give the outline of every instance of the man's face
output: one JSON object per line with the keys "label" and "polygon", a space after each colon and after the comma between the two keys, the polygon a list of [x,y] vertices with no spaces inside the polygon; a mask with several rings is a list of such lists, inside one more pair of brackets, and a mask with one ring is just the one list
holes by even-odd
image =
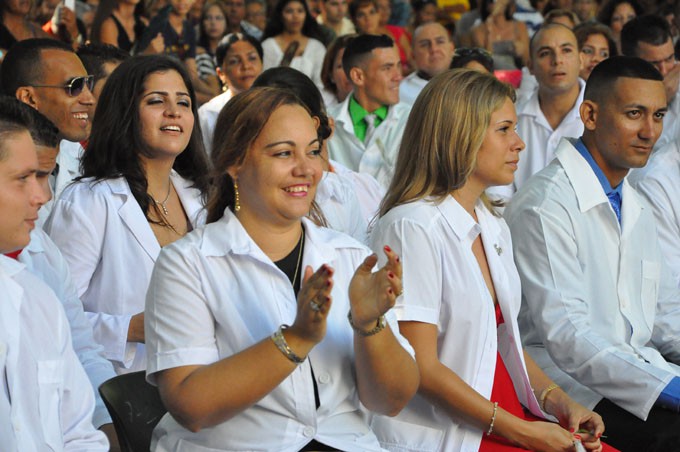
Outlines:
{"label": "man's face", "polygon": [[321,13],[322,4],[322,0],[307,0],[307,5],[309,10],[312,17],[315,18]]}
{"label": "man's face", "polygon": [[256,26],[259,30],[264,30],[266,23],[266,16],[263,4],[256,2],[252,2],[246,6],[246,14],[245,19],[250,23]]}
{"label": "man's face", "polygon": [[38,85],[48,85],[56,87],[36,87],[32,88],[34,95],[34,107],[56,125],[62,137],[73,142],[82,141],[88,138],[91,130],[91,119],[90,112],[95,102],[92,92],[85,86],[77,96],[71,97],[65,88],[60,88],[66,85],[75,77],[87,76],[84,66],[75,53],[65,51],[57,49],[48,49],[41,52],[41,60],[43,77],[33,84]]}
{"label": "man's face", "polygon": [[431,23],[422,26],[419,32],[414,36],[413,43],[413,56],[418,70],[421,70],[433,77],[449,68],[454,52],[454,47],[445,28],[437,23]]}
{"label": "man's face", "polygon": [[0,253],[7,253],[15,251],[24,247],[29,243],[31,230],[35,227],[39,209],[47,200],[36,178],[36,173],[38,169],[38,161],[34,144],[28,132],[24,131],[16,133],[5,134],[1,144],[4,157],[0,161]]}
{"label": "man's face", "polygon": [[103,76],[95,81],[95,84],[92,93],[94,97],[95,101],[92,106],[90,110],[90,117],[93,118],[96,109],[96,105],[106,82],[111,73],[117,68],[120,62],[105,62],[103,65]]}
{"label": "man's face", "polygon": [[567,92],[578,85],[578,77],[580,66],[580,60],[576,38],[572,31],[563,26],[554,26],[540,31],[534,40],[531,52],[530,71],[537,79],[540,91],[556,94]]}
{"label": "man's face", "polygon": [[227,18],[228,26],[233,28],[240,25],[241,21],[244,20],[246,12],[244,0],[226,0],[224,4],[227,14]]}
{"label": "man's face", "polygon": [[674,48],[671,38],[666,43],[657,46],[643,42],[638,42],[636,49],[636,56],[654,65],[664,78],[677,63],[674,54]]}
{"label": "man's face", "polygon": [[38,182],[43,192],[44,197],[48,202],[52,197],[52,192],[49,181],[49,177],[56,167],[56,159],[59,151],[58,147],[56,148],[49,147],[36,144],[36,148],[38,160],[38,169],[36,176]]}
{"label": "man's face", "polygon": [[397,48],[394,46],[389,48],[377,48],[371,51],[371,56],[365,64],[365,69],[361,69],[362,76],[358,84],[354,83],[357,90],[364,95],[357,94],[365,99],[367,105],[362,105],[367,111],[372,112],[383,105],[393,105],[399,103],[399,84],[402,79],[400,60]]}
{"label": "man's face", "polygon": [[587,21],[591,19],[595,16],[597,5],[596,0],[574,0],[573,5],[573,10],[577,15],[581,21]]}
{"label": "man's face", "polygon": [[348,8],[347,0],[327,0],[324,4],[324,6],[327,22],[332,23],[339,23],[346,16]]}
{"label": "man's face", "polygon": [[[585,128],[593,133],[596,150],[593,156],[609,180],[622,180],[631,168],[640,168],[646,164],[655,143],[661,134],[663,125],[663,117],[667,109],[667,105],[664,84],[659,81],[630,78],[619,78],[594,108],[591,121],[583,119]],[[582,119],[584,109],[582,105]]]}

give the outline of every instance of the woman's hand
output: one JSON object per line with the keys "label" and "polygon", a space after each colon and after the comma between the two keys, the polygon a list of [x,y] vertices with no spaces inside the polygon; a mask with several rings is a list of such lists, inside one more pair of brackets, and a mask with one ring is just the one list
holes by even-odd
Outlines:
{"label": "woman's hand", "polygon": [[597,451],[601,450],[600,438],[604,431],[604,424],[600,415],[578,403],[569,397],[565,392],[560,389],[555,389],[545,400],[546,411],[555,416],[563,427],[577,433],[581,436],[582,443],[585,448],[590,451]]}
{"label": "woman's hand", "polygon": [[386,245],[384,251],[388,259],[387,263],[378,272],[371,272],[377,261],[377,256],[374,254],[366,258],[356,271],[350,283],[349,292],[352,322],[356,328],[366,331],[370,330],[376,326],[378,318],[395,305],[396,297],[402,293],[402,267],[398,256]]}
{"label": "woman's hand", "polygon": [[287,329],[287,334],[292,334],[301,340],[316,345],[326,336],[326,321],[332,302],[331,293],[333,285],[333,277],[334,270],[324,263],[315,273],[309,265],[305,269],[303,282],[297,298],[297,313],[295,321],[291,327]]}
{"label": "woman's hand", "polygon": [[525,422],[517,438],[512,438],[511,441],[515,442],[522,447],[533,451],[546,452],[575,452],[575,439],[573,435],[559,425],[551,422],[546,422],[538,421],[536,422]]}

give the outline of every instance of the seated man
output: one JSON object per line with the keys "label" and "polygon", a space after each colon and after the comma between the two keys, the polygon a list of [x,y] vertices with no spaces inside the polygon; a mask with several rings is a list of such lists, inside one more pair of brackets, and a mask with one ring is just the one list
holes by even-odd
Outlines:
{"label": "seated man", "polygon": [[400,84],[400,101],[412,105],[419,94],[430,79],[448,69],[452,61],[455,47],[446,29],[440,24],[436,22],[422,24],[415,30],[412,42],[412,52],[416,67],[416,72],[410,73]]}
{"label": "seated man", "polygon": [[84,451],[107,451],[108,445],[105,435],[95,429],[92,423],[94,396],[86,375],[73,350],[68,322],[63,309],[52,290],[21,263],[5,255],[27,247],[40,207],[47,199],[37,180],[38,160],[35,147],[27,128],[27,124],[0,108],[0,295],[0,439],[3,451]]}
{"label": "seated man", "polygon": [[653,214],[648,205],[626,180],[629,170],[645,165],[661,132],[667,105],[662,76],[651,64],[634,57],[614,57],[599,63],[589,78],[579,112],[585,128],[581,139],[563,139],[556,152],[556,159],[529,181],[513,198],[505,213],[513,238],[515,260],[520,274],[523,291],[520,327],[526,349],[540,367],[574,399],[603,416],[609,443],[617,448],[633,451],[676,451],[680,438],[680,295],[661,253]]}
{"label": "seated man", "polygon": [[333,117],[336,125],[334,133],[328,144],[330,157],[353,171],[367,173],[375,177],[382,186],[387,188],[391,180],[401,140],[410,109],[407,105],[399,103],[399,83],[402,79],[399,53],[391,38],[385,35],[361,35],[350,41],[342,57],[343,68],[355,91],[342,102],[329,110],[329,116]]}

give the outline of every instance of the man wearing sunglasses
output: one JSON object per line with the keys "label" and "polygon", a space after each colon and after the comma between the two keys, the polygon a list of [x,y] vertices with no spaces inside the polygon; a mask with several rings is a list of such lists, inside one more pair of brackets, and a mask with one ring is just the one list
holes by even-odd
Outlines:
{"label": "man wearing sunglasses", "polygon": [[64,187],[79,175],[79,159],[83,151],[82,142],[86,141],[90,133],[92,112],[95,101],[92,92],[94,77],[88,75],[82,63],[70,46],[55,40],[38,38],[21,41],[15,44],[3,60],[2,75],[2,84],[5,94],[13,96],[36,109],[56,125],[59,130],[61,140],[59,154],[57,158],[58,172],[53,188],[56,199]]}

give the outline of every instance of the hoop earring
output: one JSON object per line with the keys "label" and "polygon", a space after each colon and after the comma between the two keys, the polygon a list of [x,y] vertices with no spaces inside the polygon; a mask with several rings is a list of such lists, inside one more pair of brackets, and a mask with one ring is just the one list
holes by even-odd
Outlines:
{"label": "hoop earring", "polygon": [[235,212],[239,212],[241,208],[239,194],[238,188],[238,184],[236,180],[234,180],[234,187],[235,197],[234,210]]}

